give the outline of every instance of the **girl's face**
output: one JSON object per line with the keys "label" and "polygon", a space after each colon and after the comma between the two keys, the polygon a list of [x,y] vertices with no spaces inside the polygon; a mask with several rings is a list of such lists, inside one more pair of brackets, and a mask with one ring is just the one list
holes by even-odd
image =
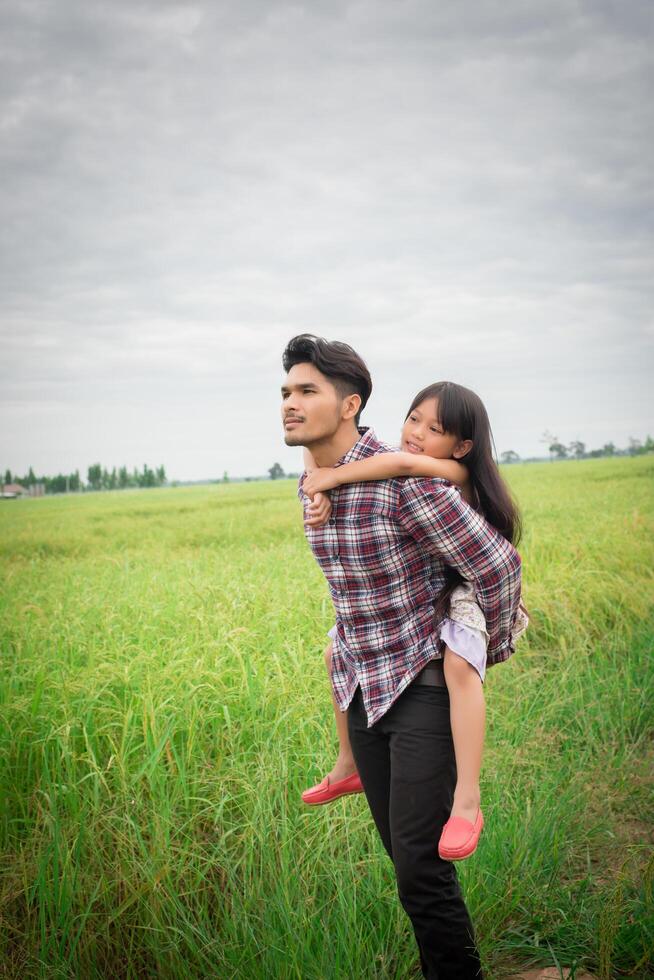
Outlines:
{"label": "girl's face", "polygon": [[424,400],[408,416],[403,426],[401,436],[401,450],[407,452],[418,454],[423,453],[436,459],[461,458],[470,450],[472,444],[471,440],[460,441],[456,435],[444,432],[438,418],[438,398]]}

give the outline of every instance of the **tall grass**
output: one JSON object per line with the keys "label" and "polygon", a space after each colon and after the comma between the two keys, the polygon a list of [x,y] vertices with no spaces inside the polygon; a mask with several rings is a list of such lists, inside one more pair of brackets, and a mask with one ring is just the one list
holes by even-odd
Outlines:
{"label": "tall grass", "polygon": [[[3,503],[0,513],[0,553],[2,560],[0,722],[0,976],[16,978],[345,978],[407,978],[419,975],[412,933],[396,898],[393,876],[362,797],[350,797],[319,810],[302,807],[298,794],[330,766],[335,748],[329,696],[321,654],[331,617],[327,589],[304,541],[294,485],[281,483],[119,493]],[[488,731],[482,790],[487,824],[478,853],[458,867],[490,980],[508,977],[516,964],[558,964],[593,970],[600,978],[645,977],[652,968],[654,929],[652,838],[653,569],[654,459],[642,458],[510,467],[506,473],[525,513],[525,596],[533,622],[514,659],[491,670],[487,681]]]}

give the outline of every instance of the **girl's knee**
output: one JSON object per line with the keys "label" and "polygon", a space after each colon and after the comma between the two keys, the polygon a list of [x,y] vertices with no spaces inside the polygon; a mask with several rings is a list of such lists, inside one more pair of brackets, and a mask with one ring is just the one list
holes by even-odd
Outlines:
{"label": "girl's knee", "polygon": [[444,671],[446,676],[446,680],[456,682],[464,682],[469,680],[474,677],[480,679],[477,671],[475,667],[458,654],[446,647],[444,654]]}

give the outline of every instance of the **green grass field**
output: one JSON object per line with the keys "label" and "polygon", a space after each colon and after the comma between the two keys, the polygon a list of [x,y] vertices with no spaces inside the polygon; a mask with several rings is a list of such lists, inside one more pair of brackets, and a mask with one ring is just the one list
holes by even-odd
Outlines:
{"label": "green grass field", "polygon": [[[303,808],[298,794],[330,766],[336,744],[322,653],[331,617],[327,588],[305,542],[293,483],[287,482],[99,494],[1,503],[0,511],[2,679],[0,686],[0,978],[187,978],[396,980],[419,976],[412,932],[396,897],[393,875],[362,797],[348,797],[326,808]],[[488,980],[503,980],[517,964],[568,965],[605,979],[651,975],[654,940],[653,787],[654,457],[513,466],[505,473],[523,509],[525,597],[533,622],[515,657],[490,671],[487,683],[488,731],[482,790],[487,825],[476,856],[458,866],[476,928]]]}

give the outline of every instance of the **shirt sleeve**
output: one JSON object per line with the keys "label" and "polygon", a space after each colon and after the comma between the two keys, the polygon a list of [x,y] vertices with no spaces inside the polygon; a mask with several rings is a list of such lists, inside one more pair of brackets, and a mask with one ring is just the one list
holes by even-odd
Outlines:
{"label": "shirt sleeve", "polygon": [[300,476],[298,483],[297,495],[300,501],[304,503],[305,495],[304,496],[303,485],[306,474],[306,470]]}
{"label": "shirt sleeve", "polygon": [[459,492],[451,485],[439,480],[411,478],[401,481],[398,518],[405,530],[430,554],[438,557],[472,583],[481,609],[486,619],[486,628],[489,636],[488,657],[492,661],[507,659],[513,649],[511,630],[519,607],[521,584],[521,560],[515,548],[479,514],[463,500]]}

